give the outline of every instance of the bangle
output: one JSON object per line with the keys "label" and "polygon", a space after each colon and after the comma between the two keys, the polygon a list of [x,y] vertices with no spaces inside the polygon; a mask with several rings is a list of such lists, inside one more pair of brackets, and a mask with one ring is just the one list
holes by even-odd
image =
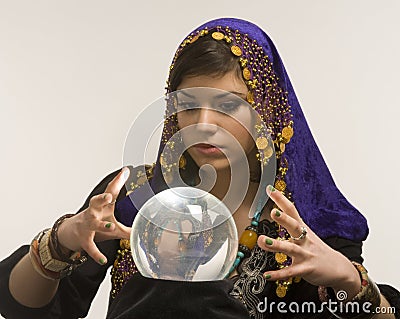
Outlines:
{"label": "bangle", "polygon": [[365,267],[359,263],[352,261],[353,265],[355,266],[359,273],[361,278],[361,289],[359,293],[354,297],[352,301],[358,302],[360,304],[364,304],[369,303],[369,307],[370,311],[367,316],[362,318],[372,318],[374,315],[375,308],[379,307],[381,299],[380,298],[380,293],[379,289],[373,280],[369,279],[368,273]]}
{"label": "bangle", "polygon": [[50,243],[55,252],[58,256],[59,259],[65,262],[71,262],[71,255],[68,255],[64,254],[59,243],[58,238],[58,231],[59,227],[66,219],[74,216],[74,214],[65,214],[56,220],[51,230],[51,241]]}
{"label": "bangle", "polygon": [[53,226],[53,228],[42,231],[32,240],[30,248],[30,258],[34,269],[43,277],[47,279],[54,280],[61,279],[69,275],[78,267],[88,260],[87,259],[86,255],[79,252],[73,252],[72,254],[68,255],[62,252],[61,247],[58,241],[57,233],[59,225],[67,218],[74,216],[71,214],[67,214],[58,219]]}
{"label": "bangle", "polygon": [[45,232],[49,230],[50,229],[46,229],[35,236],[31,243],[29,251],[29,256],[33,267],[36,272],[41,276],[46,279],[51,280],[57,280],[58,274],[47,269],[43,266],[40,256],[39,251],[39,245],[41,240],[45,234]]}
{"label": "bangle", "polygon": [[41,264],[44,268],[51,271],[56,273],[60,272],[68,266],[68,263],[64,261],[61,261],[57,259],[53,258],[50,246],[50,237],[51,231],[47,229],[44,233],[44,235],[40,238],[39,243],[39,253]]}
{"label": "bangle", "polygon": [[[341,298],[341,293],[346,293],[343,291],[339,291],[336,296],[334,296],[333,289],[324,287],[322,286],[318,287],[318,292],[320,301],[326,304],[329,311],[337,318],[350,319],[369,319],[373,317],[375,313],[375,309],[380,305],[380,291],[374,282],[368,277],[368,273],[364,266],[356,262],[352,261],[352,263],[359,273],[361,281],[361,287],[359,292],[351,301],[342,301],[346,298]],[[331,309],[332,303],[332,298],[334,300],[335,309]]]}
{"label": "bangle", "polygon": [[49,244],[53,250],[56,254],[58,259],[67,263],[73,265],[77,267],[86,261],[87,259],[86,253],[84,251],[83,253],[79,251],[75,252],[69,251],[68,255],[63,252],[58,240],[58,230],[60,225],[68,218],[75,216],[74,214],[65,214],[58,219],[54,224],[51,230],[50,239]]}

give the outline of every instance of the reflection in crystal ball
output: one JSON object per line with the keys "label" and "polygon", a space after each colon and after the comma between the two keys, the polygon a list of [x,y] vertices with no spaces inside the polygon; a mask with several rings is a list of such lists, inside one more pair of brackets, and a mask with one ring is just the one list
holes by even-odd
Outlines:
{"label": "reflection in crystal ball", "polygon": [[236,257],[238,242],[236,227],[230,211],[221,201],[211,194],[199,189],[191,187],[176,187],[160,192],[147,201],[139,211],[132,225],[131,240],[132,255],[139,272],[145,277],[169,280],[186,281],[200,281],[221,280],[227,275]]}

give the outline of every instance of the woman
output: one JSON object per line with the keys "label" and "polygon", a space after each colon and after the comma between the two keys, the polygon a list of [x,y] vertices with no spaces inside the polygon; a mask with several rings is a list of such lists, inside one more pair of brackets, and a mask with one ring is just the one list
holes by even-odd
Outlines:
{"label": "woman", "polygon": [[[49,231],[41,232],[31,245],[22,247],[1,263],[1,312],[7,318],[76,318],[84,316],[109,266],[113,265],[112,280],[108,318],[157,317],[161,318],[195,316],[203,317],[242,318],[283,317],[289,313],[263,308],[263,301],[310,302],[320,303],[335,299],[335,294],[345,290],[347,296],[339,301],[354,301],[359,304],[368,302],[375,306],[399,306],[399,293],[389,286],[380,286],[382,296],[361,266],[361,245],[368,232],[365,218],[354,209],[336,188],[309,130],[290,82],[275,47],[265,33],[253,24],[235,19],[220,19],[206,23],[187,37],[180,46],[174,58],[168,82],[168,93],[183,92],[199,87],[209,87],[229,92],[248,102],[258,114],[273,139],[277,158],[277,174],[273,185],[267,189],[271,200],[261,207],[257,206],[261,174],[271,155],[264,139],[264,129],[256,130],[255,143],[235,119],[214,109],[196,109],[199,95],[176,96],[176,103],[169,103],[157,162],[152,167],[124,169],[109,175],[95,188],[77,215],[61,217]],[[244,150],[250,166],[250,183],[243,200],[235,210],[234,219],[241,238],[238,255],[229,279],[217,282],[183,283],[146,279],[139,275],[129,253],[129,228],[140,205],[147,197],[168,187],[177,176],[169,174],[171,168],[178,167],[183,180],[190,185],[197,185],[199,167],[210,163],[218,173],[210,192],[221,199],[228,193],[229,181],[235,177],[230,174],[229,163],[221,150],[225,145],[218,145],[223,131],[229,132]],[[169,140],[181,130],[184,145],[190,145],[180,160]],[[323,312],[307,311],[294,315],[308,317],[329,316],[330,312],[325,308]],[[371,313],[356,314],[343,311],[336,313],[348,317],[371,318]],[[207,143],[197,143],[189,139],[200,134]],[[194,131],[185,135],[183,130],[194,125]],[[184,304],[171,302],[183,298]],[[81,255],[84,250],[89,257]]]}

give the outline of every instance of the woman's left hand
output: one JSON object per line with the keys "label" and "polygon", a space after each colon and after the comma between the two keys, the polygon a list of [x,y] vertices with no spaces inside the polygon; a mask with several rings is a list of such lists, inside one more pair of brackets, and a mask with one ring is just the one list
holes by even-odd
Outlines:
{"label": "woman's left hand", "polygon": [[292,258],[292,265],[275,271],[269,271],[264,274],[265,278],[272,281],[285,279],[298,276],[310,283],[317,286],[324,286],[333,288],[337,293],[340,289],[347,293],[347,299],[351,299],[360,291],[361,283],[358,272],[349,260],[339,252],[331,248],[320,239],[303,221],[293,203],[288,200],[282,193],[269,186],[266,191],[270,197],[276,204],[280,210],[274,208],[271,212],[271,218],[284,227],[285,227],[292,239],[287,240],[280,240],[261,235],[258,239],[258,244],[263,250],[274,252],[283,252]]}

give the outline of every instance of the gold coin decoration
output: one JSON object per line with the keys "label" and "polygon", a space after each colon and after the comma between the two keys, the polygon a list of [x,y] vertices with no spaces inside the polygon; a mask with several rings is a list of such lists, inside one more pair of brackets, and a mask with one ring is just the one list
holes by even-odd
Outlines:
{"label": "gold coin decoration", "polygon": [[256,140],[256,145],[258,149],[264,150],[268,145],[268,141],[266,137],[258,137]]}
{"label": "gold coin decoration", "polygon": [[181,156],[179,160],[179,168],[184,168],[186,165],[186,160],[184,156]]}
{"label": "gold coin decoration", "polygon": [[276,189],[282,192],[286,189],[286,184],[284,180],[278,180],[274,183],[276,184],[274,185]]}
{"label": "gold coin decoration", "polygon": [[293,281],[296,283],[299,283],[300,282],[302,278],[298,276],[294,277]]}
{"label": "gold coin decoration", "polygon": [[276,293],[278,297],[282,298],[286,295],[287,289],[288,288],[284,286],[279,284],[276,289]]}
{"label": "gold coin decoration", "polygon": [[253,91],[248,91],[247,96],[247,100],[250,104],[254,103],[254,96],[252,92]]}
{"label": "gold coin decoration", "polygon": [[241,56],[242,54],[242,50],[240,49],[241,48],[235,45],[234,44],[231,48],[231,52],[236,56]]}
{"label": "gold coin decoration", "polygon": [[283,143],[280,144],[280,149],[282,153],[285,152],[285,144]]}
{"label": "gold coin decoration", "polygon": [[275,254],[275,260],[279,263],[284,263],[287,259],[287,255],[283,253],[279,252],[278,252],[276,253]]}
{"label": "gold coin decoration", "polygon": [[272,156],[273,152],[273,150],[271,146],[269,146],[264,150],[264,154],[265,158],[270,158]]}
{"label": "gold coin decoration", "polygon": [[284,127],[282,131],[282,135],[285,139],[290,140],[291,137],[293,136],[294,132],[292,127],[286,126],[288,127]]}
{"label": "gold coin decoration", "polygon": [[224,34],[220,32],[213,32],[212,34],[212,38],[216,40],[220,40],[224,39]]}
{"label": "gold coin decoration", "polygon": [[251,74],[250,70],[246,67],[245,67],[242,72],[243,76],[244,79],[246,80],[250,80],[251,76]]}

